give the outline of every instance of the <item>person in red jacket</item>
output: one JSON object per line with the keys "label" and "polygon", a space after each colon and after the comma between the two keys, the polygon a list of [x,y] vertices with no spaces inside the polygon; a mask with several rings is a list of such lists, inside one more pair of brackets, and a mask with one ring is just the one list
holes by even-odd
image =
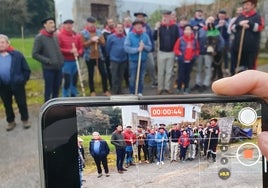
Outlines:
{"label": "person in red jacket", "polygon": [[80,36],[76,34],[73,30],[73,25],[74,21],[70,19],[63,21],[63,25],[61,29],[58,34],[58,35],[60,50],[62,53],[64,58],[64,62],[62,70],[64,83],[62,93],[63,97],[74,97],[78,94],[76,86],[78,78],[78,72],[76,62],[76,58],[77,58],[82,55],[83,51],[82,41],[81,40]]}
{"label": "person in red jacket", "polygon": [[132,127],[131,126],[127,126],[125,131],[124,132],[124,139],[126,143],[126,168],[130,167],[129,166],[134,164],[135,163],[133,159],[134,144],[136,143],[136,136],[132,130]]}
{"label": "person in red jacket", "polygon": [[[178,39],[177,40],[174,46],[173,50],[176,56],[178,56],[178,68],[179,66],[178,72],[177,89],[178,93],[186,94],[190,92],[189,88],[190,76],[193,64],[196,58],[199,54],[199,46],[197,41],[194,36],[192,26],[190,25],[185,25],[184,30],[184,35]],[[184,87],[181,86],[184,84]]]}
{"label": "person in red jacket", "polygon": [[180,146],[180,160],[185,161],[185,157],[186,155],[187,149],[190,143],[190,139],[185,129],[182,134],[178,140],[178,142]]}

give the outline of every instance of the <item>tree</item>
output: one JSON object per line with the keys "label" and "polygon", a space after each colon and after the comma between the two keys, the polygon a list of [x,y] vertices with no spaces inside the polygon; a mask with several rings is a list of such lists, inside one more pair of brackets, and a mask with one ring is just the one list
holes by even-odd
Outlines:
{"label": "tree", "polygon": [[27,0],[19,0],[21,1],[13,0],[0,0],[1,5],[0,8],[0,17],[1,33],[5,33],[9,35],[19,34],[21,26],[23,26],[28,22],[30,18],[30,14],[28,13],[27,6]]}
{"label": "tree", "polygon": [[40,29],[42,27],[41,22],[41,20],[47,17],[55,17],[55,9],[54,0],[40,0],[42,1],[34,0],[27,0],[28,4],[28,10],[31,16],[29,21],[26,25],[27,30],[31,33],[37,33]]}
{"label": "tree", "polygon": [[54,17],[54,0],[43,0],[39,1],[35,0],[0,0],[0,32],[6,34],[9,36],[21,36],[21,28],[23,25],[26,34],[36,34],[38,30],[42,27],[40,21],[46,17],[50,16]]}

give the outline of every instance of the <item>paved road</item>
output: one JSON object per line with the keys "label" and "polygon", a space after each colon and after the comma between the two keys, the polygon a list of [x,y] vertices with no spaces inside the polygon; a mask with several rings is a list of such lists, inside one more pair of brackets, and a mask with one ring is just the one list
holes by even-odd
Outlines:
{"label": "paved road", "polygon": [[[30,119],[33,125],[30,129],[26,130],[23,129],[18,116],[16,120],[18,123],[17,127],[11,132],[6,132],[5,128],[6,124],[4,116],[0,116],[0,173],[0,188],[38,188],[40,180],[39,175],[39,167],[37,137],[37,127],[39,106],[35,106],[30,108]],[[136,187],[152,187],[156,186],[153,180],[156,180],[156,182],[163,182],[161,183],[164,187],[166,181],[162,180],[165,175],[163,169],[167,168],[165,166],[161,169],[157,169],[155,166],[151,172],[156,174],[155,176],[148,178],[146,185],[140,184],[138,180],[134,179],[135,182],[133,182]],[[156,93],[156,89],[152,90],[149,84],[145,89],[144,95],[151,95]],[[174,173],[172,177],[177,177],[177,173],[180,174],[180,172],[176,170],[170,173]],[[119,177],[117,174],[115,174],[108,178],[115,179]],[[264,71],[268,72],[268,65],[261,68]],[[180,165],[175,166],[171,165],[171,167],[175,169],[180,168]],[[133,173],[133,177],[138,174]],[[100,186],[96,186],[94,183],[94,187],[102,187]],[[188,180],[183,178],[181,181]],[[132,169],[137,172],[138,169]],[[94,179],[95,175],[92,175],[93,180]],[[130,180],[125,179],[127,183]],[[124,178],[124,176],[120,176],[120,178]],[[192,167],[197,169],[197,166]],[[112,184],[111,187],[112,187],[116,184]],[[2,111],[0,114],[4,114]],[[187,165],[186,163],[181,165]],[[143,172],[143,169],[139,170]],[[145,170],[148,168],[144,168]]]}

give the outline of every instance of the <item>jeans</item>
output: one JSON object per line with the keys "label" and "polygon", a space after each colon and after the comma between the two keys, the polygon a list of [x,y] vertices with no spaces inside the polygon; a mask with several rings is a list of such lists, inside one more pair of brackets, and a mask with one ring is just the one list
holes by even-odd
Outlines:
{"label": "jeans", "polygon": [[163,145],[161,141],[161,144],[157,144],[157,160],[158,162],[163,161],[164,161],[164,156],[166,145],[164,142]]}
{"label": "jeans", "polygon": [[133,157],[132,159],[133,154],[133,150],[132,146],[126,146],[126,163],[128,164],[133,163]]}
{"label": "jeans", "polygon": [[54,98],[58,97],[59,93],[59,91],[61,84],[62,76],[62,72],[61,70],[57,70],[43,69],[43,75],[45,83],[45,95],[44,93],[45,102],[52,98]]}
{"label": "jeans", "polygon": [[155,159],[157,147],[155,146],[150,146],[148,147],[149,157],[149,161],[150,163],[154,162],[154,157]]}
{"label": "jeans", "polygon": [[121,170],[123,169],[123,165],[125,156],[125,148],[122,148],[118,149],[117,147],[116,151],[116,155],[117,157],[116,162],[117,170]]}
{"label": "jeans", "polygon": [[179,58],[178,63],[179,65],[178,69],[179,67],[178,74],[178,80],[177,87],[178,89],[182,89],[182,85],[184,82],[184,89],[185,89],[189,88],[190,76],[192,69],[193,61],[188,62],[184,62],[183,58]]}
{"label": "jeans", "polygon": [[76,89],[77,81],[78,77],[77,66],[75,61],[64,61],[64,64],[62,69],[63,77],[64,82],[63,89],[62,93],[63,97],[75,97],[77,94],[77,87]]}

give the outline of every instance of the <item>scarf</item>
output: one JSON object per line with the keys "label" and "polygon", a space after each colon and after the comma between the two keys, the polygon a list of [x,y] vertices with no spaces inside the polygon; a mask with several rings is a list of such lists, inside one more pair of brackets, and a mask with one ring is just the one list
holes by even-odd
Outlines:
{"label": "scarf", "polygon": [[256,15],[256,11],[254,10],[252,10],[248,12],[243,11],[242,14],[242,15],[246,17],[250,17],[254,15],[255,13]]}
{"label": "scarf", "polygon": [[115,32],[114,34],[119,38],[123,38],[125,35],[126,34],[122,33]]}
{"label": "scarf", "polygon": [[109,31],[111,33],[115,33],[115,29],[113,28],[111,28],[107,25],[105,28],[105,30]]}
{"label": "scarf", "polygon": [[97,32],[96,31],[96,27],[94,26],[90,27],[86,26],[85,28],[88,32],[93,33]]}
{"label": "scarf", "polygon": [[50,33],[48,32],[44,29],[43,28],[40,32],[40,34],[50,37],[53,37],[54,32]]}
{"label": "scarf", "polygon": [[169,27],[175,24],[175,21],[173,20],[171,20],[167,23],[166,23],[162,21],[161,24],[162,26]]}
{"label": "scarf", "polygon": [[141,35],[144,31],[143,30],[139,31],[138,31],[134,28],[133,27],[132,32],[138,35]]}

